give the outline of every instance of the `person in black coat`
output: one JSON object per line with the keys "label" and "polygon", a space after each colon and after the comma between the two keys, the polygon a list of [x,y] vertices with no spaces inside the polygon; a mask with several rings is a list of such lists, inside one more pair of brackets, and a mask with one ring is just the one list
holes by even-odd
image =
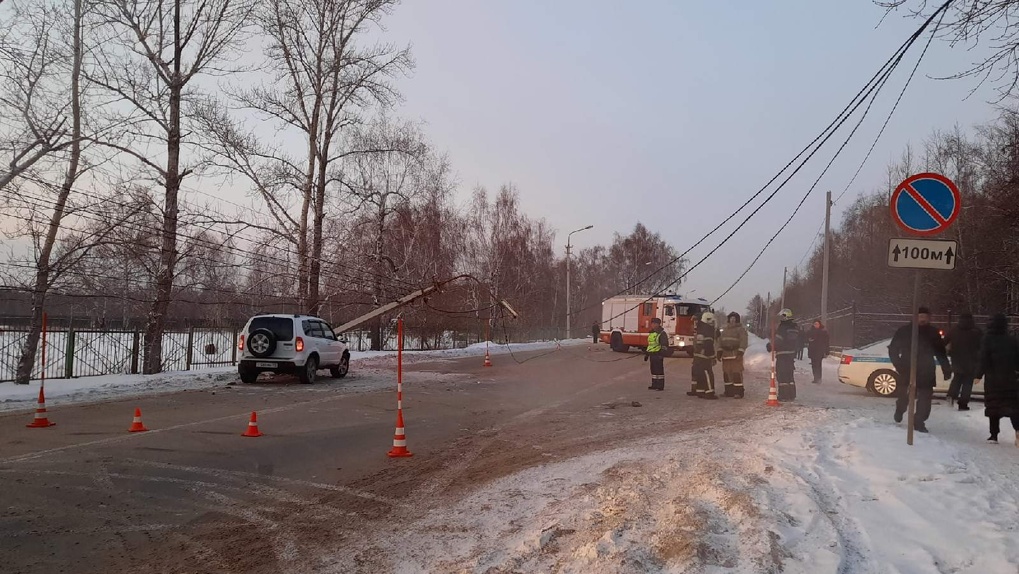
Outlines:
{"label": "person in black coat", "polygon": [[592,339],[593,344],[597,344],[600,336],[600,327],[598,322],[594,322],[591,328]]}
{"label": "person in black coat", "polygon": [[1008,333],[1008,319],[1004,314],[997,314],[991,319],[981,348],[979,368],[976,376],[984,378],[985,416],[989,418],[990,435],[988,442],[996,443],[1000,428],[1000,419],[1008,416],[1016,433],[1015,444],[1019,448],[1019,373],[1019,343],[1014,336]]}
{"label": "person in black coat", "polygon": [[[936,360],[940,364],[946,380],[952,380],[952,370],[941,335],[936,327],[930,324],[930,311],[925,307],[919,307],[918,312],[918,346],[916,380],[916,405],[914,429],[919,432],[928,433],[925,423],[930,414],[934,388],[936,384]],[[897,397],[894,418],[895,422],[901,422],[908,405],[912,333],[912,323],[900,327],[893,337],[889,346],[889,357],[899,376],[896,391]]]}
{"label": "person in black coat", "polygon": [[817,384],[821,383],[822,375],[822,361],[830,354],[830,338],[828,332],[820,321],[815,321],[806,338],[808,349],[808,354],[813,370],[813,383]]}
{"label": "person in black coat", "polygon": [[954,376],[947,394],[950,400],[957,400],[959,411],[969,410],[968,406],[976,373],[979,367],[981,343],[984,334],[976,325],[972,314],[965,313],[960,316],[959,323],[949,331],[946,337],[946,344],[951,362]]}

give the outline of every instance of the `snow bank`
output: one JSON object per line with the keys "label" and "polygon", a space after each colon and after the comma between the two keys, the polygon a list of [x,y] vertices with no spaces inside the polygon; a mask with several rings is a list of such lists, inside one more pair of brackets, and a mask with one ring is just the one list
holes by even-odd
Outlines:
{"label": "snow bank", "polygon": [[[1014,572],[1019,560],[1019,480],[1019,450],[1011,444],[985,445],[986,421],[979,412],[958,413],[936,405],[931,435],[916,435],[914,446],[906,446],[904,426],[891,423],[891,401],[846,392],[845,397],[856,405],[841,409],[788,405],[736,426],[708,429],[638,442],[622,448],[528,469],[492,483],[448,507],[401,528],[400,547],[391,546],[389,532],[380,532],[368,542],[387,549],[394,558],[391,570],[466,572],[525,571],[593,573],[636,572],[816,573],[821,572],[925,574]],[[847,389],[838,385],[808,386],[807,399],[820,402]]]}
{"label": "snow bank", "polygon": [[[167,372],[156,375],[107,375],[65,379],[48,379],[45,384],[46,401],[51,405],[55,401],[63,404],[93,401],[171,391],[206,388],[237,380],[235,365],[188,371]],[[36,380],[27,385],[19,385],[12,383],[0,383],[0,412],[19,409],[32,408],[38,398],[40,381]],[[481,343],[462,349],[431,351],[405,351],[404,360],[409,362],[485,355],[485,344]],[[556,348],[557,344],[564,346],[582,344],[588,341],[579,339],[559,342],[554,341],[503,345],[492,343],[489,352],[494,355]],[[352,366],[378,367],[383,364],[395,363],[395,351],[376,352],[351,352]]]}

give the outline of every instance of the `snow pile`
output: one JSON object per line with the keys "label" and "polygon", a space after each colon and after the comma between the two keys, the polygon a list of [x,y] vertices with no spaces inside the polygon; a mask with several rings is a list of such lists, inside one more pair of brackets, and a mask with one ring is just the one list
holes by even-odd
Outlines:
{"label": "snow pile", "polygon": [[767,351],[766,345],[768,341],[757,336],[751,333],[748,337],[748,347],[744,355],[744,366],[747,370],[759,372],[770,372],[771,362],[771,353]]}
{"label": "snow pile", "polygon": [[[510,571],[577,572],[718,572],[741,573],[891,572],[910,573],[969,572],[1014,572],[1019,559],[1019,546],[1014,543],[1019,524],[1019,451],[1013,445],[984,446],[980,417],[967,415],[945,428],[944,436],[918,435],[912,447],[906,445],[903,426],[874,420],[891,419],[887,409],[873,409],[864,417],[859,410],[811,409],[791,405],[737,427],[705,429],[538,467],[496,481],[442,512],[433,512],[402,530],[401,547],[391,546],[390,533],[380,532],[369,542],[390,550],[393,571],[497,572]],[[887,401],[872,401],[885,408]]]}

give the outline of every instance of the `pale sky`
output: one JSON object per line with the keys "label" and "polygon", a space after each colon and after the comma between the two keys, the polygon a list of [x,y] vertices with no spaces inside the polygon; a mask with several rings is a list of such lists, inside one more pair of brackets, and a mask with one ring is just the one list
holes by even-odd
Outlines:
{"label": "pale sky", "polygon": [[[876,28],[884,12],[869,0],[741,0],[687,1],[528,0],[421,0],[405,2],[388,21],[387,38],[399,44],[411,43],[417,66],[413,76],[399,83],[406,100],[397,113],[426,123],[426,133],[438,148],[449,152],[464,198],[477,183],[494,190],[507,181],[516,185],[529,215],[546,218],[558,232],[559,252],[568,232],[592,223],[595,229],[573,235],[574,245],[609,244],[614,232],[629,232],[639,220],[683,251],[752,194],[828,124],[920,22],[894,13]],[[981,54],[935,41],[904,99],[859,179],[833,211],[833,222],[854,197],[884,184],[887,164],[910,142],[917,144],[935,128],[950,129],[956,122],[966,128],[994,117],[993,91],[985,88],[966,100],[974,81],[930,79],[960,71]],[[825,188],[839,195],[857,169],[922,47],[919,42],[886,88],[864,126],[795,219],[738,287],[720,303],[740,311],[755,292],[780,291],[783,267],[798,265],[823,218]],[[845,136],[840,134],[721,251],[688,276],[682,291],[712,299],[736,278],[789,214]],[[714,245],[714,237],[690,255],[695,262]]]}

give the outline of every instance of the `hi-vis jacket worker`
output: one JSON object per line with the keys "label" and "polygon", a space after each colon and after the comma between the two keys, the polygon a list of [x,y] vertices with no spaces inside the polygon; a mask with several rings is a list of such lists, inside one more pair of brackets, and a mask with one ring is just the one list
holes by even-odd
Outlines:
{"label": "hi-vis jacket worker", "polygon": [[741,323],[741,316],[735,312],[731,312],[728,316],[726,325],[721,331],[719,339],[719,348],[718,355],[722,362],[724,383],[724,397],[744,398],[743,369],[744,371],[743,359],[748,343],[748,334],[745,328]]}
{"label": "hi-vis jacket worker", "polygon": [[645,352],[645,362],[650,360],[651,384],[648,388],[651,390],[663,391],[665,382],[664,369],[664,357],[671,354],[669,346],[669,336],[662,327],[662,320],[656,317],[652,321],[652,331],[649,333],[647,346]]}
{"label": "hi-vis jacket worker", "polygon": [[715,315],[710,312],[704,312],[696,327],[696,334],[694,340],[694,356],[692,366],[692,378],[696,396],[714,401],[718,398],[715,392],[713,365],[716,360],[716,353],[717,331],[715,327]]}

